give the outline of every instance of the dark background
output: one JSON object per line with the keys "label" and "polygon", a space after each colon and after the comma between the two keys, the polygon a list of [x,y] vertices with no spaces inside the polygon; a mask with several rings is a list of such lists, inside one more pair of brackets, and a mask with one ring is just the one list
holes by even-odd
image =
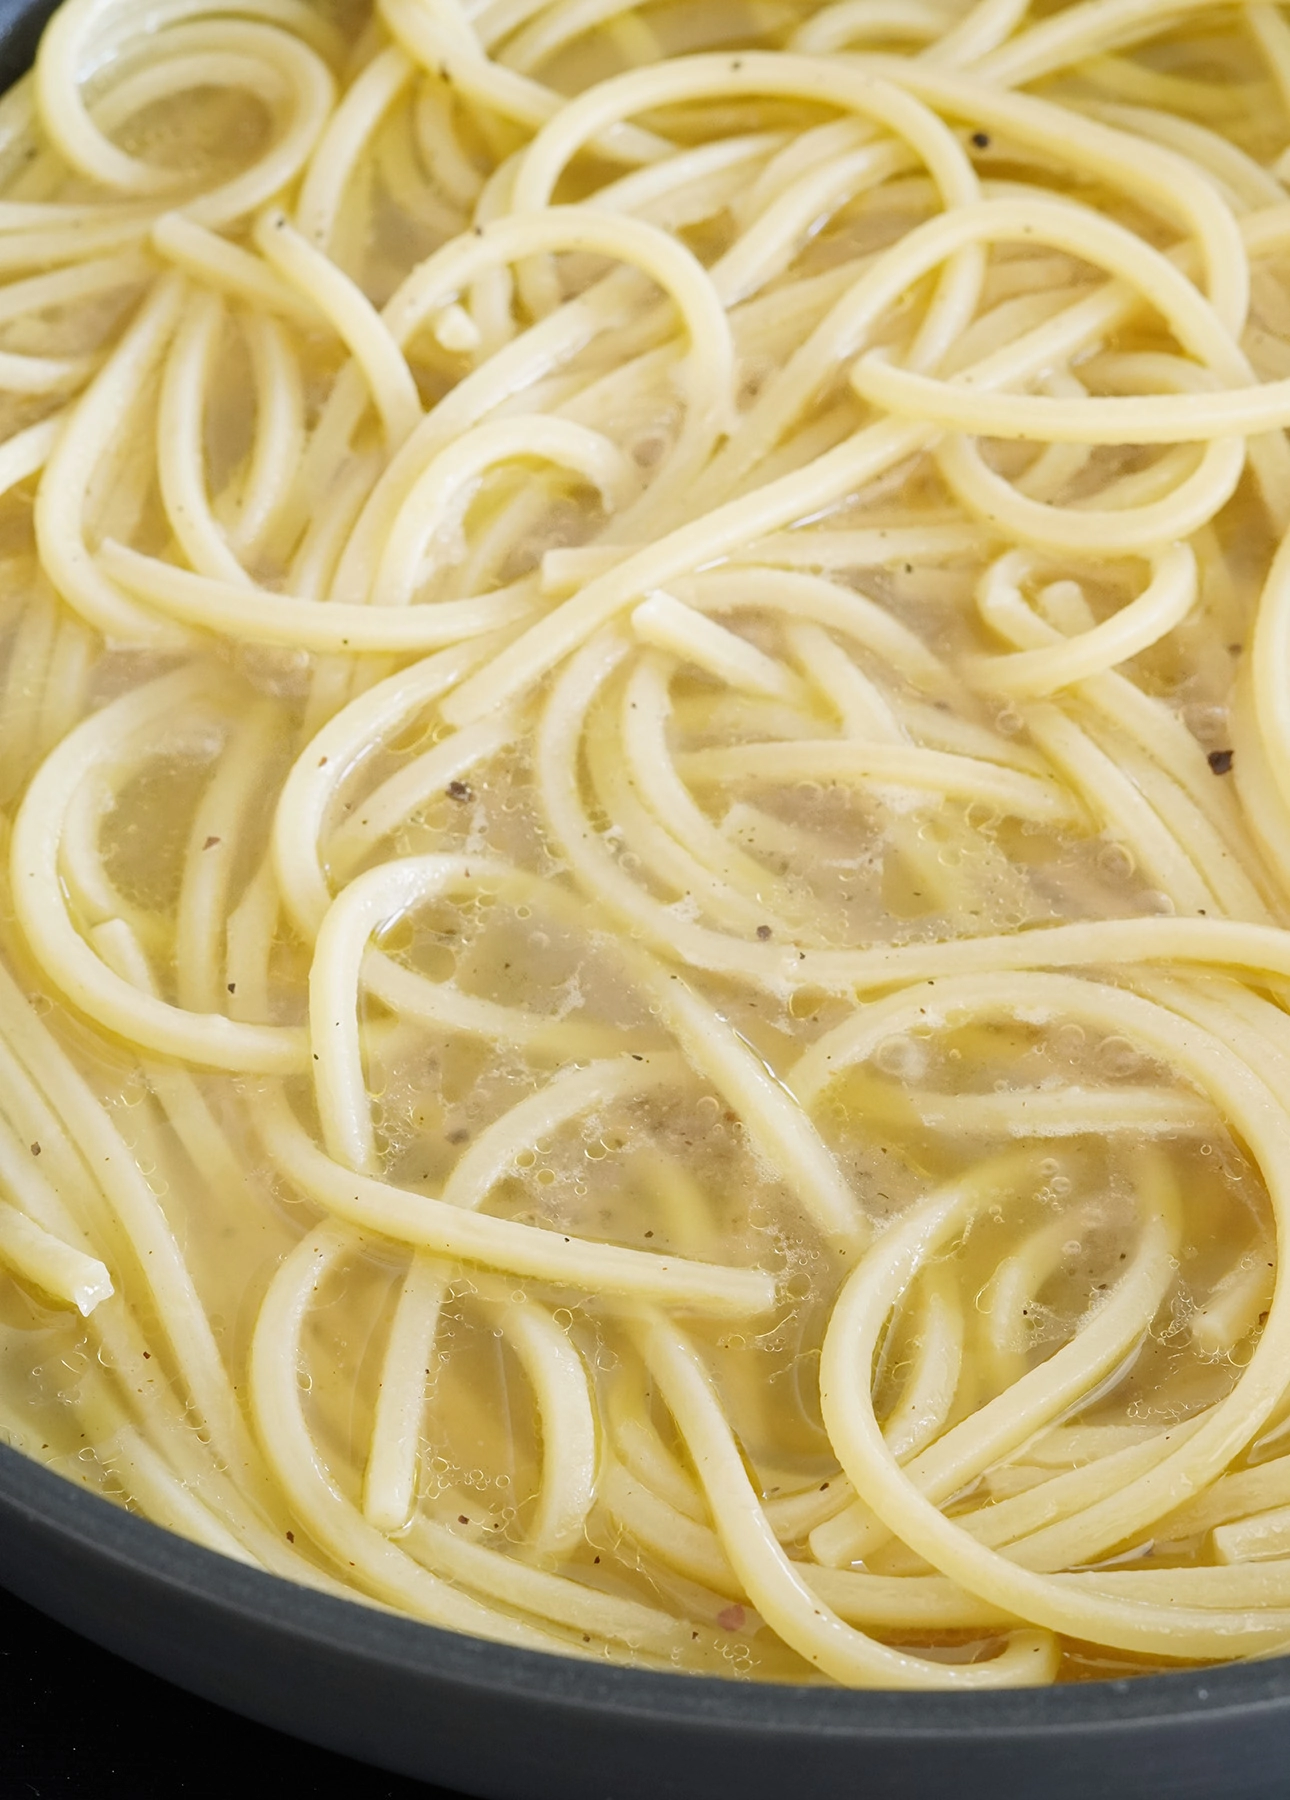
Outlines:
{"label": "dark background", "polygon": [[441,1789],[376,1771],[252,1723],[198,1699],[96,1647],[0,1590],[0,1798],[9,1800],[171,1800],[172,1796],[228,1795],[234,1800],[252,1791],[297,1800],[460,1800]]}

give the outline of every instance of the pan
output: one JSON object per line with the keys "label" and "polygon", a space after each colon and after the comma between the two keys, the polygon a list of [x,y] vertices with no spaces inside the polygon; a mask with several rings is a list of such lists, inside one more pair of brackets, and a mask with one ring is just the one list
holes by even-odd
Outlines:
{"label": "pan", "polygon": [[[758,1800],[803,1794],[814,1800],[987,1800],[1220,1800],[1285,1800],[1290,1762],[1290,1657],[1152,1677],[972,1694],[887,1692],[757,1684],[635,1670],[526,1651],[450,1633],[380,1609],[316,1592],[209,1553],[0,1445],[0,1584],[64,1624],[169,1681],[255,1720],[392,1771],[493,1800]],[[12,84],[30,63],[52,0],[0,0],[0,88]]]}

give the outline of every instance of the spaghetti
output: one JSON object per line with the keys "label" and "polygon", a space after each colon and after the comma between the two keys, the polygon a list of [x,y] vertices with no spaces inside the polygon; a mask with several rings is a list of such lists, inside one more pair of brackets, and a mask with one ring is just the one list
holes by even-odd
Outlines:
{"label": "spaghetti", "polygon": [[208,1547],[284,1576],[518,1646],[700,1673],[863,1686],[980,1689],[1270,1655],[1290,1643],[1290,853],[1290,27],[1270,4],[885,0],[379,0],[370,18],[342,0],[65,0],[0,114],[0,1335],[0,1422],[13,1445]]}

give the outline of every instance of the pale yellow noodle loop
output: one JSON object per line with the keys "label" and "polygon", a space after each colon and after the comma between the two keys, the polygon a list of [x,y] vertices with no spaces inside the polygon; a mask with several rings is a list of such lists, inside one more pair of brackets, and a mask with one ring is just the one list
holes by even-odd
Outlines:
{"label": "pale yellow noodle loop", "polygon": [[[892,1304],[922,1257],[964,1225],[976,1200],[970,1185],[959,1185],[937,1194],[891,1234],[845,1286],[825,1342],[821,1389],[832,1438],[852,1481],[881,1518],[938,1567],[996,1604],[1020,1608],[1026,1616],[1074,1633],[1094,1628],[1101,1641],[1185,1656],[1212,1630],[1255,1647],[1274,1624],[1241,1617],[1209,1625],[1183,1615],[1158,1620],[1104,1601],[1076,1597],[972,1544],[961,1530],[921,1499],[881,1445],[871,1416],[840,1361],[871,1353],[883,1306]],[[1178,1018],[1122,992],[1053,976],[1024,983],[1029,1004],[1045,1004],[1118,1024],[1209,1088],[1259,1157],[1283,1228],[1285,1199],[1280,1190],[1277,1159],[1287,1116],[1257,1076],[1208,1034],[1180,1025]],[[1091,1510],[1104,1516],[1107,1549],[1165,1512],[1253,1435],[1281,1394],[1274,1366],[1279,1336],[1290,1327],[1290,1309],[1283,1286],[1274,1296],[1267,1329],[1239,1384],[1197,1433],[1159,1465]],[[816,1055],[812,1080],[859,1049],[855,1033],[849,1031],[846,1046]],[[998,1005],[992,998],[977,984],[976,1005]]]}
{"label": "pale yellow noodle loop", "polygon": [[762,1615],[807,1659],[848,1686],[981,1688],[1043,1682],[1055,1673],[1055,1644],[1044,1633],[1020,1631],[994,1661],[952,1669],[886,1647],[846,1626],[805,1580],[780,1547],[757,1500],[716,1395],[694,1349],[677,1329],[656,1316],[641,1326],[641,1348],[677,1421],[704,1486],[724,1548],[744,1587]]}
{"label": "pale yellow noodle loop", "polygon": [[528,1536],[533,1553],[544,1559],[556,1560],[576,1547],[583,1539],[587,1518],[595,1499],[597,1452],[595,1418],[587,1371],[573,1343],[548,1311],[530,1303],[512,1301],[500,1308],[501,1331],[515,1351],[529,1379],[537,1404],[542,1440],[542,1476],[536,1512]]}
{"label": "pale yellow noodle loop", "polygon": [[[1101,178],[1117,190],[1130,192],[1151,210],[1184,224],[1203,261],[1206,290],[1227,331],[1237,337],[1246,323],[1249,300],[1249,272],[1232,212],[1206,182],[1194,180],[1189,160],[1134,135],[1111,129],[1040,98],[1005,91],[1013,83],[990,74],[994,60],[1008,55],[1009,46],[975,70],[962,74],[932,67],[926,59],[902,63],[897,73],[885,56],[865,59],[881,75],[894,76],[925,103],[976,126],[986,127],[1063,165]],[[1141,15],[1151,15],[1149,0],[1108,0],[1108,4],[1138,5]],[[1083,7],[1071,7],[1054,26],[1068,24]]]}
{"label": "pale yellow noodle loop", "polygon": [[251,1400],[258,1433],[301,1518],[307,1521],[312,1534],[354,1568],[366,1589],[387,1602],[409,1609],[432,1622],[531,1647],[564,1648],[546,1633],[477,1602],[417,1566],[405,1552],[372,1527],[340,1492],[310,1435],[301,1409],[298,1373],[301,1352],[300,1335],[312,1297],[340,1257],[356,1248],[353,1234],[335,1226],[324,1226],[303,1240],[283,1263],[260,1311],[251,1357]]}
{"label": "pale yellow noodle loop", "polygon": [[299,292],[317,303],[352,353],[367,382],[390,448],[397,449],[423,416],[415,382],[400,349],[385,324],[362,292],[313,244],[293,228],[283,212],[271,210],[257,220],[254,240],[268,262]]}
{"label": "pale yellow noodle loop", "polygon": [[434,457],[414,482],[393,521],[376,572],[372,599],[379,605],[405,605],[423,574],[423,564],[437,537],[449,538],[460,528],[472,493],[489,469],[512,459],[547,462],[577,475],[597,490],[606,509],[611,514],[624,504],[636,486],[634,472],[618,447],[607,436],[570,421],[536,415],[521,414],[479,425]]}
{"label": "pale yellow noodle loop", "polygon": [[990,469],[971,439],[955,435],[942,444],[936,459],[954,494],[985,523],[1025,543],[1058,550],[1082,550],[1094,542],[1102,553],[1146,551],[1189,535],[1208,522],[1231,498],[1245,465],[1245,445],[1242,439],[1216,439],[1208,444],[1195,470],[1164,499],[1126,508],[1058,507],[1027,498]]}
{"label": "pale yellow noodle loop", "polygon": [[[1173,1281],[1180,1224],[1175,1198],[1157,1184],[1156,1211],[1148,1216],[1136,1253],[1115,1287],[1067,1345],[1008,1385],[992,1400],[945,1433],[906,1466],[907,1478],[932,1499],[942,1502],[1014,1450],[1042,1424],[1060,1415],[1116,1368],[1147,1331]],[[865,1507],[856,1506],[814,1531],[811,1548],[821,1562],[841,1566],[871,1552],[887,1535]]]}
{"label": "pale yellow noodle loop", "polygon": [[[516,178],[512,205],[519,214],[548,205],[561,171],[580,149],[608,125],[656,104],[703,97],[775,94],[806,95],[814,101],[827,100],[893,131],[924,161],[948,206],[977,198],[976,178],[957,144],[933,114],[893,86],[841,66],[783,54],[770,56],[754,52],[737,57],[699,56],[680,63],[638,70],[603,83],[568,105],[537,136],[525,154]],[[947,347],[968,295],[975,295],[981,271],[970,258],[948,272],[920,334],[921,354],[933,361]],[[549,305],[554,297],[549,288],[532,294],[533,303]]]}
{"label": "pale yellow noodle loop", "polygon": [[128,417],[164,353],[186,297],[182,278],[175,276],[158,283],[48,453],[37,499],[35,522],[38,548],[49,577],[64,599],[88,622],[110,637],[174,648],[187,642],[187,634],[138,606],[99,571],[87,541],[86,498],[96,472],[117,434],[123,413]]}
{"label": "pale yellow noodle loop", "polygon": [[[1142,593],[1110,618],[1059,645],[973,659],[967,666],[980,685],[1024,699],[1045,695],[1100,674],[1149,648],[1185,618],[1197,599],[1197,576],[1194,557],[1187,545],[1178,544],[1152,558],[1152,579]],[[1019,584],[1031,571],[1036,559],[1026,551],[1013,551],[991,566],[978,591],[978,606],[985,621],[1016,641],[1010,622],[1027,608]]]}
{"label": "pale yellow noodle loop", "polygon": [[190,1012],[140,992],[108,969],[76,930],[59,880],[59,841],[66,813],[76,790],[102,756],[131,735],[204,700],[212,688],[209,675],[200,669],[182,669],[120,699],[78,727],[47,760],[27,792],[14,827],[10,859],[15,908],[27,938],[69,999],[103,1026],[152,1050],[206,1066],[238,1071],[287,1072],[304,1066],[307,1055],[303,1031],[287,1027],[241,1025],[220,1015]]}
{"label": "pale yellow noodle loop", "polygon": [[303,181],[296,209],[296,222],[305,237],[319,249],[327,250],[347,186],[357,162],[382,119],[412,78],[411,63],[394,45],[374,57],[333,112],[312,153]]}
{"label": "pale yellow noodle loop", "polygon": [[364,1474],[363,1511],[368,1521],[382,1531],[399,1531],[407,1524],[414,1505],[422,1422],[425,1411],[437,1323],[447,1283],[447,1271],[433,1258],[414,1253],[402,1283],[389,1331],[373,1419],[370,1446]]}
{"label": "pale yellow noodle loop", "polygon": [[[183,176],[123,153],[96,127],[80,96],[81,58],[111,6],[104,0],[72,0],[58,15],[43,39],[36,63],[37,96],[44,119],[53,124],[55,145],[68,162],[90,178],[131,194],[163,193],[183,184]],[[246,199],[243,211],[263,201],[298,170],[334,101],[334,85],[325,64],[302,42],[275,27],[227,23],[217,29],[216,41],[255,47],[266,73],[295,87],[295,118],[266,163],[272,169],[263,193]],[[272,19],[284,11],[295,25],[298,13],[259,1],[240,9]],[[163,10],[173,19],[211,13],[206,7],[173,5]],[[215,226],[236,215],[236,210],[202,220]],[[175,34],[182,41],[191,33],[182,29]]]}
{"label": "pale yellow noodle loop", "polygon": [[272,847],[277,881],[284,905],[296,930],[311,943],[332,900],[319,845],[326,815],[337,788],[363,752],[396,733],[410,716],[435,702],[481,660],[483,651],[467,644],[417,662],[368,689],[324,725],[290,769],[275,809]]}

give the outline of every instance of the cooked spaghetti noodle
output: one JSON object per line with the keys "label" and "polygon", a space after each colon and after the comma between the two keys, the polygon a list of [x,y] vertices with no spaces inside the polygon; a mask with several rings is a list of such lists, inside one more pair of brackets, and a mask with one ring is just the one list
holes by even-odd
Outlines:
{"label": "cooked spaghetti noodle", "polygon": [[1275,6],[1194,0],[835,0],[379,0],[373,14],[304,0],[66,0],[0,112],[0,914],[0,1423],[13,1445],[204,1545],[275,1573],[518,1646],[700,1673],[865,1686],[984,1689],[1272,1654],[1290,1642],[1290,761],[1290,28]]}

